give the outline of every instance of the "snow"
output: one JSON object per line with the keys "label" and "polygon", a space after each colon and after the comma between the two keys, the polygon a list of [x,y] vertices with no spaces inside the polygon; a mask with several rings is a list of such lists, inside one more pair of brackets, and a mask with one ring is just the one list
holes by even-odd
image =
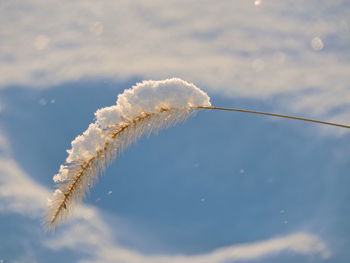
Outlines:
{"label": "snow", "polygon": [[[178,78],[165,79],[167,80],[156,81],[150,80],[139,83],[119,95],[115,105],[103,108],[96,111],[95,115],[96,121],[89,125],[88,129],[83,134],[76,137],[71,143],[72,147],[68,152],[67,163],[86,161],[95,156],[96,152],[103,148],[105,144],[111,138],[107,136],[109,128],[119,124],[123,124],[125,120],[133,119],[143,113],[158,113],[163,109],[189,109],[196,106],[209,106],[211,105],[209,96],[193,84]],[[61,166],[58,174],[54,175],[54,181],[59,182],[67,180],[69,176],[69,171],[66,166]]]}

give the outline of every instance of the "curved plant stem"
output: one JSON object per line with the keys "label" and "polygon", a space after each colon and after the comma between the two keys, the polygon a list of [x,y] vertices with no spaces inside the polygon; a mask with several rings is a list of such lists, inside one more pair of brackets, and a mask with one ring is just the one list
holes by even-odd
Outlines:
{"label": "curved plant stem", "polygon": [[201,109],[218,110],[231,111],[247,113],[263,115],[275,117],[292,119],[299,120],[321,124],[335,126],[343,128],[347,128],[350,129],[350,126],[348,125],[341,124],[337,123],[323,121],[312,119],[294,116],[278,114],[265,112],[248,110],[241,109],[229,108],[210,106],[199,106],[195,108]]}

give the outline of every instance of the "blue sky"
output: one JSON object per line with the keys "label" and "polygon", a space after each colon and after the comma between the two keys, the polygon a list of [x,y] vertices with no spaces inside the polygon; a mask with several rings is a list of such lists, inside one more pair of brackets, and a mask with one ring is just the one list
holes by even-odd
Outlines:
{"label": "blue sky", "polygon": [[162,79],[175,76],[193,82],[208,93],[214,105],[236,107],[306,116],[349,124],[350,36],[350,5],[345,1],[223,1],[218,4],[212,1],[132,1],[104,2],[84,1],[52,3],[31,0],[23,4],[20,0],[2,4],[0,28],[0,66],[3,70],[0,79],[0,257],[3,262],[124,262],[139,263],[158,262],[191,263],[204,262],[348,262],[350,241],[349,176],[349,134],[345,129],[322,127],[314,124],[227,112],[202,111],[184,123],[149,138],[142,139],[130,148],[110,166],[72,217],[54,233],[45,233],[40,226],[48,195],[54,188],[52,177],[64,161],[72,140],[92,123],[96,109],[114,104],[118,93],[144,79]]}

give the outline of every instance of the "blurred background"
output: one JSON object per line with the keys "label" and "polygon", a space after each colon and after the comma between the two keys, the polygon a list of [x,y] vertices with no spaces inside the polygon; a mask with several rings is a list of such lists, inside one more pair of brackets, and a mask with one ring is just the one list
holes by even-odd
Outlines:
{"label": "blurred background", "polygon": [[195,1],[172,0],[98,1],[84,0],[71,1],[14,0],[0,2],[0,263],[38,262],[127,263],[316,262],[350,262],[349,160],[350,136],[346,129],[230,112],[204,111],[182,124],[136,143],[112,164],[68,222],[58,227],[55,233],[44,233],[41,223],[49,195],[54,188],[52,177],[64,161],[72,140],[84,131],[93,120],[96,109],[115,104],[118,93],[145,79],[158,80],[173,77],[183,78],[207,92],[214,106],[224,106],[288,114],[350,124],[350,2],[345,0],[279,1],[275,0]]}

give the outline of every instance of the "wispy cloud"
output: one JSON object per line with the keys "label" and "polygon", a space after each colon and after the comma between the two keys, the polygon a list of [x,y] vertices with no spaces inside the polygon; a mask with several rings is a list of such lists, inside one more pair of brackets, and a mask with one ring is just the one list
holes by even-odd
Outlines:
{"label": "wispy cloud", "polygon": [[316,236],[309,233],[297,233],[295,234],[270,239],[257,242],[240,245],[235,245],[217,249],[212,252],[196,255],[176,255],[172,256],[164,255],[158,255],[154,256],[144,255],[137,252],[119,247],[115,245],[109,246],[104,243],[100,243],[96,242],[94,247],[95,251],[92,259],[86,259],[79,261],[83,263],[107,262],[149,263],[162,263],[166,262],[171,263],[215,263],[257,260],[285,252],[295,254],[309,256],[318,256],[322,259],[326,259],[330,257],[330,252],[325,243]]}
{"label": "wispy cloud", "polygon": [[[0,19],[0,36],[2,43],[0,49],[1,87],[17,84],[28,86],[52,85],[87,77],[128,78],[132,76],[140,76],[144,78],[161,79],[171,76],[178,76],[216,92],[224,93],[231,96],[241,96],[257,98],[270,98],[277,95],[288,95],[288,106],[298,102],[299,107],[292,106],[287,109],[298,111],[312,109],[307,113],[320,114],[324,112],[314,112],[314,108],[323,108],[328,112],[333,108],[348,102],[350,65],[349,60],[350,51],[347,43],[350,39],[349,8],[346,0],[332,1],[307,1],[300,5],[291,0],[285,1],[261,1],[257,4],[253,1],[185,1],[183,5],[176,1],[126,1],[77,1],[43,2],[38,0],[22,1],[16,0],[3,3]],[[323,99],[330,91],[336,99],[336,105],[330,104]],[[319,96],[315,97],[305,96],[305,90],[316,89]]]}
{"label": "wispy cloud", "polygon": [[136,251],[128,249],[118,245],[118,242],[113,241],[109,227],[101,218],[97,210],[93,208],[82,207],[79,213],[61,234],[50,240],[46,240],[44,245],[54,250],[68,249],[72,249],[84,252],[86,256],[80,261],[81,263],[110,262],[147,263],[214,263],[244,261],[249,261],[274,256],[281,253],[287,253],[308,256],[317,256],[321,259],[326,259],[331,256],[331,252],[325,243],[317,236],[313,234],[305,232],[301,232],[246,244],[240,244],[219,248],[209,253],[205,253],[196,255],[146,255]]}
{"label": "wispy cloud", "polygon": [[25,173],[11,156],[11,152],[12,152],[9,141],[0,129],[0,212],[13,212],[25,215],[35,216],[34,215],[42,214],[49,191],[44,187],[35,182],[30,176]]}
{"label": "wispy cloud", "polygon": [[41,215],[46,204],[47,197],[49,192],[46,188],[38,184],[21,169],[13,159],[0,157],[0,211],[7,212],[13,212],[21,214],[34,216]]}
{"label": "wispy cloud", "polygon": [[3,155],[8,155],[10,152],[10,146],[8,140],[1,130],[0,128],[0,154]]}
{"label": "wispy cloud", "polygon": [[[42,237],[41,243],[43,247],[58,251],[64,248],[84,254],[84,258],[81,258],[80,262],[106,262],[151,263],[217,263],[231,261],[254,260],[284,252],[292,253],[302,255],[317,255],[322,259],[330,257],[331,253],[326,244],[317,236],[310,233],[302,232],[252,243],[242,244],[219,248],[209,253],[194,255],[146,255],[136,251],[120,246],[112,234],[111,226],[104,221],[100,211],[94,207],[88,206],[79,206],[71,221],[58,233],[49,237]],[[40,219],[43,211],[47,205],[46,203],[49,192],[47,188],[33,181],[10,156],[0,158],[0,211],[4,213],[15,213]]]}

